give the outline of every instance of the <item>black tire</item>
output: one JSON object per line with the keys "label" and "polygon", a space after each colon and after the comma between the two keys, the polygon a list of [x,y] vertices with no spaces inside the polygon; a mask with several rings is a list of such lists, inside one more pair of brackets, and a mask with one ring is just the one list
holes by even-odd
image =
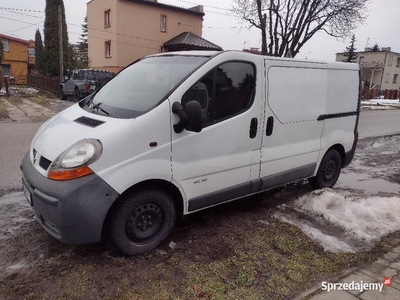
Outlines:
{"label": "black tire", "polygon": [[143,190],[131,196],[117,206],[112,215],[110,225],[111,237],[113,241],[122,252],[128,255],[135,255],[145,253],[154,249],[167,237],[174,225],[176,217],[176,213],[175,206],[171,198],[167,193],[157,190]]}
{"label": "black tire", "polygon": [[78,88],[76,87],[74,91],[74,100],[78,102],[79,101],[81,100],[81,94]]}
{"label": "black tire", "polygon": [[329,188],[333,187],[337,181],[339,177],[341,171],[342,165],[342,158],[340,154],[337,150],[331,150],[326,153],[321,162],[317,173],[315,177],[309,178],[308,180],[311,186],[317,189],[324,188],[328,187]]}
{"label": "black tire", "polygon": [[64,93],[62,85],[59,90],[59,95],[61,100],[66,100],[67,99],[67,95],[64,94]]}

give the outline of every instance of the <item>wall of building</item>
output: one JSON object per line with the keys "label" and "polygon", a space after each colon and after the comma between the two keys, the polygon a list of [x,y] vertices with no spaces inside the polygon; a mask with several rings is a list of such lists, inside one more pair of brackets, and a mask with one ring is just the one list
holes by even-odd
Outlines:
{"label": "wall of building", "polygon": [[[113,0],[94,0],[88,3],[88,21],[89,27],[101,28],[102,31],[89,30],[89,57],[93,68],[106,69],[114,72],[128,65],[134,61],[146,55],[160,53],[164,43],[179,34],[185,31],[190,31],[200,36],[202,35],[202,16],[150,5],[142,4],[129,1]],[[111,27],[104,29],[104,11],[111,8]],[[106,40],[111,40],[112,58],[105,58],[105,52],[100,50],[105,48],[104,44]],[[166,15],[166,28],[165,32],[161,32],[161,16]],[[90,37],[93,34],[100,38],[96,39]]]}
{"label": "wall of building", "polygon": [[26,82],[26,76],[28,73],[28,44],[22,42],[16,41],[2,37],[3,40],[8,40],[9,51],[3,51],[4,55],[2,65],[10,65],[11,76],[13,76],[18,83],[25,84]]}
{"label": "wall of building", "polygon": [[[114,72],[121,69],[123,66],[117,64],[117,56],[113,54],[117,52],[118,45],[115,41],[117,40],[117,21],[116,14],[117,0],[93,0],[87,3],[88,33],[88,52],[91,68],[106,70]],[[105,58],[105,41],[111,41],[112,45],[112,53],[111,57]],[[106,28],[104,16],[107,10],[111,10],[111,26]]]}
{"label": "wall of building", "polygon": [[[366,52],[358,52],[357,55],[358,55],[357,62],[363,66],[364,80],[370,82],[373,77],[372,86],[376,86],[380,90],[393,90],[400,89],[400,64],[397,64],[397,59],[400,58],[400,54],[398,53],[387,51],[383,51],[375,52],[370,51]],[[346,57],[341,53],[336,54],[336,61],[343,61]],[[381,67],[379,71],[379,69],[375,69],[372,75],[372,66],[378,63]],[[393,83],[393,81],[395,74],[398,74],[396,83]]]}
{"label": "wall of building", "polygon": [[[397,63],[397,59],[400,58],[400,54],[395,53],[391,52],[388,52],[387,54],[384,72],[383,77],[382,89],[385,90],[387,89],[390,90],[400,89],[400,63],[398,66]],[[396,82],[393,82],[395,74],[397,74],[397,78]]]}

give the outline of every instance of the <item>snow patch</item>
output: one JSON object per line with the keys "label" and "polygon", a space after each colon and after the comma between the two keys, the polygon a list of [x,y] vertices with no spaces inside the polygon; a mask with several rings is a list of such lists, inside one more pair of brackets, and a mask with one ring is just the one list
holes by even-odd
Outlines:
{"label": "snow patch", "polygon": [[39,93],[39,90],[35,89],[36,88],[26,87],[14,87],[12,86],[8,89],[15,91],[21,92],[33,95]]}
{"label": "snow patch", "polygon": [[[400,229],[400,197],[376,197],[358,198],[343,196],[331,190],[314,191],[311,195],[304,196],[294,203],[294,208],[298,211],[316,218],[320,217],[343,229],[349,237],[359,243],[361,242],[370,247],[373,242],[390,233]],[[355,249],[344,242],[338,240],[334,237],[325,234],[317,229],[310,226],[302,220],[289,221],[285,218],[278,215],[279,219],[296,225],[307,235],[319,241],[324,248],[328,251],[335,251],[351,252]]]}
{"label": "snow patch", "polygon": [[24,196],[23,192],[20,192],[0,197],[0,240],[6,239],[9,235],[14,235],[19,228],[28,223],[34,221],[34,217],[32,212],[30,206]]}
{"label": "snow patch", "polygon": [[340,240],[333,236],[325,234],[319,229],[314,227],[309,224],[304,220],[290,220],[288,216],[281,213],[275,213],[274,217],[284,222],[294,225],[298,227],[308,236],[313,239],[318,241],[325,251],[336,253],[341,252],[347,252],[353,253],[357,250],[345,242]]}
{"label": "snow patch", "polygon": [[15,264],[9,267],[7,267],[7,270],[17,270],[25,267],[26,265],[22,263],[18,263],[16,264]]}
{"label": "snow patch", "polygon": [[390,104],[399,104],[399,99],[394,100],[388,99],[369,99],[371,100],[362,101],[362,103],[381,104],[379,105]]}

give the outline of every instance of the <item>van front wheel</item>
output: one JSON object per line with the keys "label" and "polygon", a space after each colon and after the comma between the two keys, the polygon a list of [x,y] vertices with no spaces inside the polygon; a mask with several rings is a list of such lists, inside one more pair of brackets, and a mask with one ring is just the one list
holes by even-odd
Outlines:
{"label": "van front wheel", "polygon": [[342,165],[342,159],[340,153],[334,149],[327,152],[323,158],[321,162],[316,176],[308,179],[310,185],[317,189],[328,187],[329,188],[333,187],[337,181],[339,177],[341,171]]}
{"label": "van front wheel", "polygon": [[114,213],[111,220],[111,234],[114,242],[122,252],[128,255],[134,255],[148,252],[156,248],[168,235],[174,225],[176,217],[176,212],[174,204],[170,196],[166,192],[155,190],[145,190],[135,194],[119,204]]}

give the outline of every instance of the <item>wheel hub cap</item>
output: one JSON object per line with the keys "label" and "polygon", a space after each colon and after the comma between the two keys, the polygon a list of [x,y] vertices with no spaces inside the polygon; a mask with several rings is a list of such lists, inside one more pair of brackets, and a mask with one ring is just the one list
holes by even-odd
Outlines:
{"label": "wheel hub cap", "polygon": [[158,233],[162,227],[163,221],[163,216],[162,211],[159,206],[153,203],[147,203],[139,206],[135,208],[129,216],[127,220],[125,228],[128,238],[135,242],[140,242],[150,238]]}

